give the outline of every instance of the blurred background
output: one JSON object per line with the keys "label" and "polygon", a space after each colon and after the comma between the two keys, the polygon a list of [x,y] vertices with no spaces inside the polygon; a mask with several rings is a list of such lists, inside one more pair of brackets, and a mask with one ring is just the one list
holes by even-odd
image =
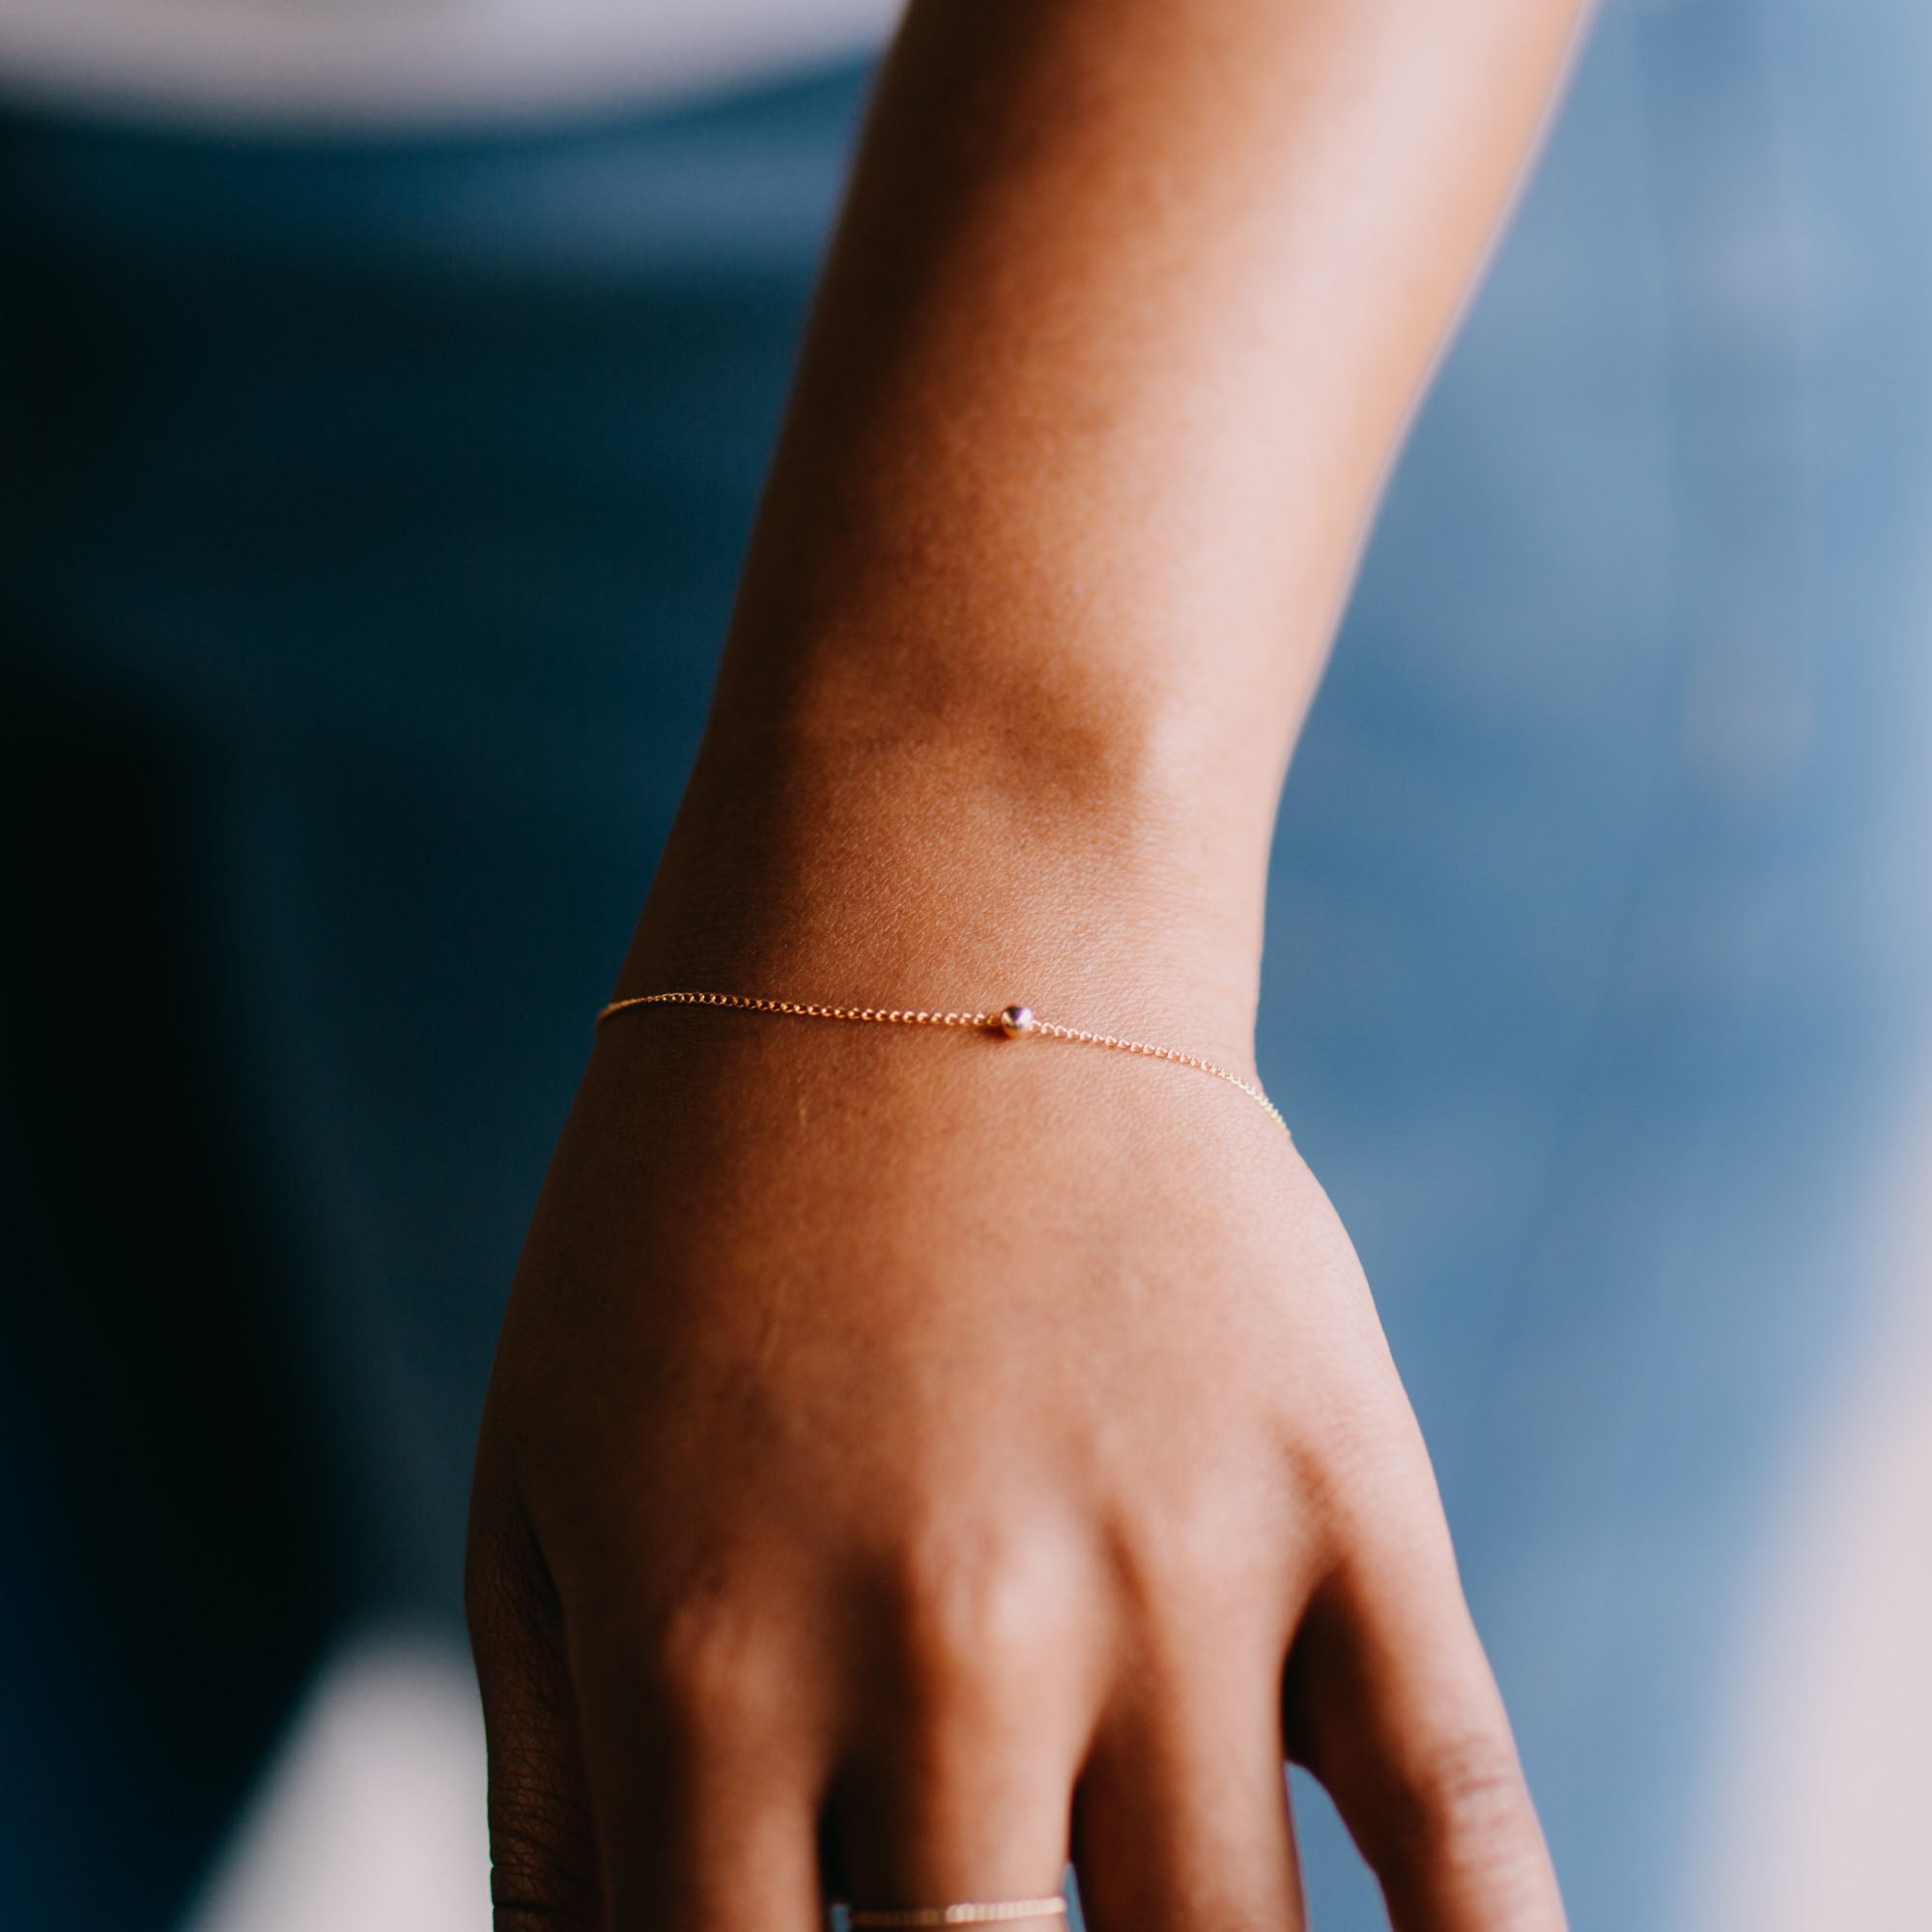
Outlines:
{"label": "blurred background", "polygon": [[[0,0],[0,1897],[21,1932],[440,1932],[488,1924],[480,1734],[457,1605],[468,1462],[496,1324],[537,1182],[693,753],[740,553],[890,0]],[[1402,462],[1286,801],[1271,886],[1261,1064],[1359,1244],[1441,1474],[1473,1604],[1512,1708],[1578,1930],[1920,1932],[1932,1690],[1932,17],[1914,0],[1607,0],[1543,164]],[[1319,1932],[1367,1932],[1378,1909],[1325,1805],[1297,1779]]]}

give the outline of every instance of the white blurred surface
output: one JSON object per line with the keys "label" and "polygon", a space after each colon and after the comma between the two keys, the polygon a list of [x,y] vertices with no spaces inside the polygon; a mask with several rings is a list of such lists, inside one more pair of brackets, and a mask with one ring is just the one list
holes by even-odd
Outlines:
{"label": "white blurred surface", "polygon": [[483,1734],[473,1675],[465,1653],[427,1640],[368,1639],[340,1654],[314,1686],[185,1927],[185,1932],[485,1932],[490,1922]]}
{"label": "white blurred surface", "polygon": [[174,120],[418,126],[618,106],[726,86],[859,52],[883,41],[899,13],[899,0],[0,0],[0,94],[131,110]]}

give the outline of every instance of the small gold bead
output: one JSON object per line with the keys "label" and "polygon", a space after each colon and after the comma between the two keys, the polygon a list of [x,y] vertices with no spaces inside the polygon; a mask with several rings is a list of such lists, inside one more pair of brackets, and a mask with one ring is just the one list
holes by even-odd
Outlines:
{"label": "small gold bead", "polygon": [[1031,1034],[1037,1024],[1035,1012],[1028,1007],[1016,1004],[1008,1006],[999,1015],[999,1024],[1004,1034],[1009,1037],[1020,1037]]}

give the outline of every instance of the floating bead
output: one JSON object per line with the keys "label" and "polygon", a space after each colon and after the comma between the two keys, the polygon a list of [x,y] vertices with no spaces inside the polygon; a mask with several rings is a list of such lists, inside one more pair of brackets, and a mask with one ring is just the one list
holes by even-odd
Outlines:
{"label": "floating bead", "polygon": [[1008,1037],[1020,1037],[1031,1034],[1038,1024],[1033,1009],[1024,1005],[1015,1004],[1006,1007],[999,1015],[999,1024],[1002,1031]]}

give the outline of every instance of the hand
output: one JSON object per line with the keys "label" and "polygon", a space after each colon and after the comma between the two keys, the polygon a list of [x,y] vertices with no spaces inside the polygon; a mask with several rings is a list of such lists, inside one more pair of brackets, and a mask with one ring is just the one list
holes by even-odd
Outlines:
{"label": "hand", "polygon": [[1323,1779],[1378,1876],[1401,1932],[1553,1932],[1563,1916],[1496,1694],[1463,1605],[1429,1464],[1349,1240],[1281,1130],[1236,1092],[1191,1070],[1051,1043],[671,1008],[630,1015],[603,1031],[541,1204],[501,1340],[478,1457],[468,1596],[489,1731],[494,1881],[499,1932],[602,1927],[808,1932],[828,1894],[884,1906],[1052,1893],[1070,1854],[1094,1932],[1301,1926],[1282,1759],[1290,1752]]}
{"label": "hand", "polygon": [[[1427,1462],[1346,1237],[1280,1130],[1238,1094],[1195,1072],[1080,1048],[686,1009],[632,1014],[603,1035],[541,1206],[504,1331],[479,1451],[469,1591],[490,1738],[499,1927],[807,1932],[826,1891],[891,1907],[1052,1891],[1070,1849],[1094,1932],[1296,1927],[1300,1915],[1281,1761],[1292,1750],[1328,1783],[1407,1932],[1553,1932],[1562,1915],[1497,1698],[1466,1616]],[[1250,0],[916,0],[879,84],[735,605],[705,743],[634,948],[624,985],[962,1005],[1030,995],[1050,1017],[1159,1038],[1229,1064],[1252,1036],[1267,853],[1283,775],[1381,477],[1545,113],[1579,12],[1576,0],[1280,7]]]}

